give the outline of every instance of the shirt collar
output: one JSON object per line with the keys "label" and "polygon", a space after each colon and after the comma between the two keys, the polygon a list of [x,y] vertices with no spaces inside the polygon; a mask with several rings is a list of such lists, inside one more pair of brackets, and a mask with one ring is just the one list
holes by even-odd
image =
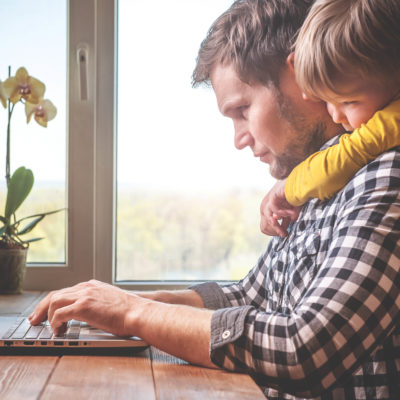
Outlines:
{"label": "shirt collar", "polygon": [[[340,137],[346,132],[344,132],[333,137],[326,142],[320,149],[320,151],[326,150],[328,148],[339,143],[339,141]],[[348,133],[350,133],[351,132],[347,132]]]}

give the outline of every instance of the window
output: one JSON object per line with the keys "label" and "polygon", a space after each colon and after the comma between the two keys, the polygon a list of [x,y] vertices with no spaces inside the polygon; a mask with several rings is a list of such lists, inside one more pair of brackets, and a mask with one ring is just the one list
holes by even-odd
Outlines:
{"label": "window", "polygon": [[162,0],[146,1],[119,0],[118,27],[118,110],[117,209],[116,280],[163,281],[236,279],[244,276],[266,246],[267,239],[259,230],[259,204],[271,180],[264,167],[247,152],[238,152],[233,145],[233,130],[230,120],[223,119],[218,111],[213,91],[207,88],[191,89],[191,77],[199,45],[216,16],[229,7],[231,0],[173,0],[166,2]]}
{"label": "window", "polygon": [[[51,68],[58,68],[56,63],[66,59],[66,65],[59,68],[66,73],[59,80],[66,83],[67,90],[66,107],[66,149],[66,196],[65,263],[51,263],[35,262],[28,266],[24,285],[25,289],[52,289],[66,286],[95,277],[110,282],[111,272],[105,269],[111,265],[112,257],[112,233],[109,238],[103,233],[110,231],[103,226],[107,223],[112,229],[112,169],[113,149],[112,145],[113,119],[113,62],[114,2],[106,0],[74,0],[54,2],[50,0],[34,1],[30,23],[19,30],[26,32],[27,37],[21,49],[32,48],[35,52],[40,64],[40,72],[47,65]],[[60,56],[60,60],[53,60],[57,53],[50,50],[41,55],[37,43],[43,41],[52,41],[52,23],[63,25],[68,35],[58,43],[60,53],[64,52],[65,56]],[[47,31],[45,37],[38,36],[38,21],[34,18],[36,14],[46,14],[49,7],[56,7],[55,3],[64,3],[64,8],[53,17],[47,16],[42,24]],[[22,0],[15,0],[15,4],[18,10],[8,10],[5,14],[17,24],[19,14],[28,12]],[[53,144],[51,151],[62,148],[60,144]],[[46,78],[38,72],[37,76],[47,83]],[[46,169],[53,169],[53,164],[48,162]],[[45,151],[39,152],[38,157],[44,157]],[[107,180],[107,174],[111,175],[111,179]],[[107,140],[111,136],[111,145]],[[18,29],[14,26],[12,33]]]}
{"label": "window", "polygon": [[[13,77],[18,68],[24,66],[29,74],[46,84],[45,98],[49,98],[56,106],[58,111],[56,118],[45,129],[32,120],[27,126],[23,104],[17,104],[14,110],[11,125],[11,173],[21,166],[32,169],[35,177],[35,184],[29,197],[18,211],[18,216],[22,217],[42,212],[66,208],[66,137],[67,41],[67,1],[42,0],[37,2],[26,0],[16,0],[16,1],[0,3],[0,13],[3,17],[0,27],[1,40],[0,49],[2,56],[0,60],[0,79],[7,79],[9,66]],[[27,238],[40,237],[44,239],[31,245],[28,255],[28,262],[62,264],[66,262],[66,217],[64,212],[46,217]],[[5,160],[6,137],[6,110],[0,109],[0,161]],[[4,209],[6,186],[3,173],[5,167],[2,163],[0,167],[2,180],[0,182],[1,209]],[[3,16],[13,16],[8,18]]]}
{"label": "window", "polygon": [[[38,159],[30,166],[43,181],[54,180],[55,164],[66,165],[64,191],[66,210],[64,227],[57,232],[65,237],[64,254],[58,259],[51,256],[48,260],[32,257],[25,281],[25,289],[50,289],[62,287],[93,278],[127,287],[138,285],[157,286],[164,282],[212,279],[233,279],[241,277],[250,268],[266,245],[268,239],[259,232],[259,203],[272,181],[264,167],[247,152],[238,152],[233,145],[233,130],[230,121],[219,114],[212,90],[204,88],[192,89],[190,80],[199,45],[214,18],[231,4],[231,0],[172,0],[167,3],[161,0],[85,0],[54,1],[40,0],[29,12],[43,14],[62,3],[64,8],[52,19],[65,34],[59,43],[58,53],[40,54],[37,70],[28,71],[47,83],[49,96],[58,106],[57,122],[66,122],[52,137],[46,145],[50,154],[41,172]],[[65,108],[62,112],[64,92],[55,86],[50,94],[50,80],[42,72],[50,65],[49,69],[57,69],[57,85],[64,85]],[[52,39],[51,22],[42,24]],[[67,136],[56,143],[51,141],[65,131]],[[38,51],[37,40],[32,40],[28,47]],[[27,0],[17,0],[12,4],[19,5],[32,3]],[[17,11],[5,10],[3,15],[16,16]],[[28,37],[35,38],[35,23]],[[13,63],[28,65],[24,58]]]}

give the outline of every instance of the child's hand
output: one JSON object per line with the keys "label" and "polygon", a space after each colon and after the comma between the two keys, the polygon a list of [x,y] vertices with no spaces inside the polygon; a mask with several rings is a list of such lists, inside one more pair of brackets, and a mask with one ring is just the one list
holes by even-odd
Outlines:
{"label": "child's hand", "polygon": [[260,207],[261,219],[260,227],[262,232],[268,235],[275,236],[279,235],[283,238],[287,236],[287,227],[291,221],[296,221],[302,207],[296,207],[287,202],[284,191],[286,180],[277,181],[277,182],[263,200]]}

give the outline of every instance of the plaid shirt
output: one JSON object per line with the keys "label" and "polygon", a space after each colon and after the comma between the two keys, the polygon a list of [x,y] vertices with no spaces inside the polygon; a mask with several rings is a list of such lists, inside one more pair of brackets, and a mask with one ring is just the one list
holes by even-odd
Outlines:
{"label": "plaid shirt", "polygon": [[[245,278],[238,283],[222,286],[210,282],[193,287],[202,297],[206,307],[217,310],[212,316],[210,349],[212,361],[227,370],[249,372],[262,388],[267,398],[276,399],[318,398],[325,399],[400,399],[400,147],[385,153],[359,171],[341,192],[325,203],[315,199],[305,205],[297,222],[293,224],[288,237],[284,239],[276,237],[271,240],[264,254]],[[337,137],[330,140],[324,147],[337,143]]]}

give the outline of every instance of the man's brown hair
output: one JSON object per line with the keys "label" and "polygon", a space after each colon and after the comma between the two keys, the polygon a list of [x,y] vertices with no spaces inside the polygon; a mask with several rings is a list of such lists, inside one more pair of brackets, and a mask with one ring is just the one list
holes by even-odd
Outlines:
{"label": "man's brown hair", "polygon": [[338,91],[334,88],[343,78],[362,77],[370,79],[374,78],[383,80],[400,75],[400,0],[316,0],[300,31],[295,44],[295,69],[297,82],[303,91],[308,95],[314,97],[322,97],[327,89],[334,93]]}
{"label": "man's brown hair", "polygon": [[254,81],[267,85],[273,84],[278,87],[279,73],[291,51],[296,35],[302,24],[313,1],[309,0],[236,0],[229,9],[225,12],[214,22],[200,48],[195,69],[192,78],[192,85],[196,86],[202,83],[210,84],[210,73],[217,64],[233,65],[241,80],[248,82]]}

